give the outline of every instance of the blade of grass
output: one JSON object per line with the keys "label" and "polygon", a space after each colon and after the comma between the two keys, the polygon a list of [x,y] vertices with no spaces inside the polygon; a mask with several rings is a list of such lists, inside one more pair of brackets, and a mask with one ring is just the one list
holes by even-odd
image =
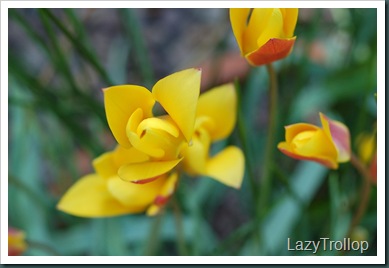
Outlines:
{"label": "blade of grass", "polygon": [[54,62],[55,64],[65,77],[64,81],[68,82],[69,85],[73,92],[73,93],[78,94],[79,90],[73,75],[71,72],[71,69],[66,59],[65,55],[65,51],[62,50],[60,46],[58,41],[58,37],[56,36],[52,27],[52,24],[50,24],[46,13],[44,13],[41,8],[38,12],[42,23],[48,35],[50,44],[54,51],[55,58]]}
{"label": "blade of grass", "polygon": [[47,9],[42,9],[42,12],[46,14],[46,15],[62,32],[71,42],[74,46],[79,52],[82,57],[91,64],[91,65],[108,85],[113,85],[112,81],[103,67],[97,59],[96,55],[94,54],[92,50],[87,48],[83,43],[79,41],[77,37],[69,31],[61,21],[54,15],[53,15],[51,11]]}
{"label": "blade of grass", "polygon": [[40,9],[39,13],[41,20],[48,34],[48,36],[54,50],[53,54],[55,59],[56,66],[61,70],[64,77],[64,81],[68,82],[69,86],[72,90],[72,92],[76,97],[81,99],[87,106],[91,108],[91,110],[97,114],[102,123],[106,124],[106,118],[101,105],[95,101],[92,98],[81,91],[76,82],[72,73],[71,68],[65,57],[65,51],[62,50],[57,37],[55,34],[51,24],[50,24],[46,13],[41,10]]}
{"label": "blade of grass", "polygon": [[153,70],[147,51],[145,43],[144,38],[141,31],[141,26],[133,10],[129,9],[120,9],[119,12],[124,25],[124,28],[128,36],[129,40],[131,40],[134,51],[133,55],[136,57],[137,63],[142,77],[147,88],[151,88],[154,83],[154,77]]}
{"label": "blade of grass", "polygon": [[9,72],[18,80],[25,85],[25,86],[39,101],[43,105],[39,107],[40,109],[44,108],[56,115],[58,118],[77,139],[90,150],[95,155],[101,154],[104,150],[97,140],[93,136],[89,135],[82,124],[75,120],[76,118],[72,115],[71,111],[64,109],[61,105],[60,99],[52,92],[45,89],[36,79],[19,67],[16,60],[11,60],[9,64]]}
{"label": "blade of grass", "polygon": [[312,162],[300,162],[290,179],[292,191],[296,193],[300,201],[304,202],[304,206],[303,206],[287,193],[272,210],[268,212],[267,216],[264,220],[261,230],[262,245],[262,251],[264,255],[275,254],[285,251],[287,243],[287,238],[291,236],[293,229],[298,222],[301,214],[312,199],[323,181],[327,173],[327,169],[320,165]]}
{"label": "blade of grass", "polygon": [[[51,49],[46,40],[35,31],[33,29],[28,21],[21,15],[16,11],[10,8],[10,18],[14,19],[20,25],[35,44],[38,44],[42,51],[48,58],[48,62],[55,63],[58,68],[50,67],[57,70],[60,69],[65,73],[65,81],[69,81],[74,93],[74,97],[76,97],[78,101],[83,101],[83,107],[89,107],[99,118],[104,125],[107,125],[106,118],[101,103],[87,95],[78,88],[72,74],[71,75],[70,69],[64,57],[57,40],[56,36],[54,36],[51,25],[46,21],[45,12],[40,12],[42,17],[45,24],[48,29],[49,36],[54,46],[54,51]],[[26,68],[22,63],[17,67],[22,68]],[[17,58],[11,54],[14,58],[10,62],[14,61]],[[58,62],[58,58],[60,58],[60,62]],[[60,92],[57,89],[56,92]]]}

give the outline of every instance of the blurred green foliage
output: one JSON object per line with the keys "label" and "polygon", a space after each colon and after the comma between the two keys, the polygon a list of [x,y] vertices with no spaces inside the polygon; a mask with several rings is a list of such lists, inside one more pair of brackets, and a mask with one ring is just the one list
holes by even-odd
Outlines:
{"label": "blurred green foliage", "polygon": [[[86,219],[70,216],[56,210],[55,206],[62,194],[79,178],[92,170],[90,161],[103,152],[113,148],[114,142],[105,118],[101,88],[123,83],[141,84],[150,87],[156,82],[156,78],[166,75],[157,64],[165,64],[152,59],[154,53],[166,53],[169,43],[159,46],[157,52],[150,52],[150,42],[156,32],[150,31],[152,22],[164,17],[160,13],[185,14],[177,17],[176,25],[187,25],[204,19],[216,27],[229,27],[228,10],[209,10],[201,15],[202,10],[130,10],[10,9],[9,14],[9,205],[9,224],[24,230],[31,245],[26,255],[179,255],[304,255],[309,253],[287,251],[287,238],[294,240],[317,240],[324,236],[339,240],[346,235],[351,218],[359,203],[359,191],[362,179],[349,163],[341,165],[339,171],[330,171],[317,164],[290,159],[274,149],[274,156],[270,168],[272,177],[266,210],[261,220],[255,217],[256,206],[248,176],[252,174],[260,182],[266,136],[268,107],[268,79],[265,67],[252,68],[248,74],[240,79],[240,98],[241,116],[247,148],[246,153],[247,168],[243,186],[238,192],[207,178],[182,178],[174,198],[180,206],[183,241],[179,239],[179,227],[173,206],[169,205],[163,215],[152,218],[141,215],[132,215],[103,219]],[[301,9],[296,30],[297,40],[293,53],[287,58],[275,64],[280,89],[277,131],[275,137],[276,142],[283,140],[283,126],[298,122],[318,123],[320,111],[346,124],[350,129],[354,151],[358,134],[373,131],[376,123],[376,104],[374,95],[377,89],[377,13],[375,9]],[[376,255],[377,220],[376,187],[373,188],[368,208],[360,224],[371,247],[367,254]],[[230,30],[224,32],[216,47],[206,50],[218,55],[238,50]],[[218,143],[215,147],[242,143],[237,129],[228,140]],[[178,29],[158,27],[153,30],[171,37],[178,33]],[[102,17],[105,13],[114,23],[105,25]],[[178,69],[181,58],[171,53]],[[321,252],[317,255],[342,254],[337,252]],[[164,70],[171,74],[177,70]],[[194,41],[189,47],[196,47]]]}

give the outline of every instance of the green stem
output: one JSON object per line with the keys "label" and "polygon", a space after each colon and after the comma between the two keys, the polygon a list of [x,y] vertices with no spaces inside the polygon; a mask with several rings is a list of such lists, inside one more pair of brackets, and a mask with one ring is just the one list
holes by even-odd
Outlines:
{"label": "green stem", "polygon": [[[242,104],[242,99],[239,82],[236,79],[235,84],[235,89],[237,93],[238,99],[238,115],[237,121],[239,138],[242,144],[242,148],[246,157],[245,163],[246,167],[246,173],[249,178],[250,187],[253,199],[253,204],[258,204],[258,189],[257,184],[255,180],[254,170],[252,164],[250,160],[251,159],[249,150],[249,146],[247,140],[247,124],[244,117],[243,113]],[[258,247],[260,244],[260,236],[258,231],[254,231],[254,239],[256,240]],[[259,217],[257,208],[254,212],[255,216],[255,222],[259,223]]]}
{"label": "green stem", "polygon": [[254,202],[256,204],[258,200],[257,187],[255,180],[255,175],[254,177],[253,168],[250,159],[251,159],[249,151],[249,148],[247,140],[247,130],[246,125],[247,127],[243,113],[242,104],[242,99],[239,81],[237,79],[235,82],[235,89],[238,97],[237,118],[238,135],[241,143],[242,144],[242,148],[246,157],[245,163],[246,167],[246,174],[248,175],[249,179],[250,187]]}
{"label": "green stem", "polygon": [[264,159],[262,167],[263,167],[261,181],[261,185],[259,197],[259,216],[262,218],[265,214],[271,186],[271,178],[270,173],[271,163],[273,155],[274,149],[274,141],[276,129],[277,111],[277,106],[278,88],[276,74],[272,64],[265,65],[269,76],[270,85],[269,94],[270,101],[269,102],[269,123],[267,136],[267,140],[265,150]]}
{"label": "green stem", "polygon": [[176,198],[175,197],[172,203],[174,212],[175,223],[176,225],[177,241],[179,254],[182,256],[187,256],[189,255],[188,252],[186,245],[185,240],[184,230],[182,222],[182,215],[181,210],[179,206]]}
{"label": "green stem", "polygon": [[159,214],[154,217],[150,233],[149,231],[149,236],[146,243],[144,251],[144,256],[151,256],[155,255],[159,245],[159,236],[161,228],[161,224],[163,216],[163,212],[162,210]]}
{"label": "green stem", "polygon": [[366,211],[369,201],[371,186],[371,176],[369,172],[364,165],[355,154],[352,153],[351,156],[350,162],[361,175],[363,179],[363,182],[361,188],[360,202],[356,212],[355,213],[351,221],[347,237],[351,237],[350,236],[353,230],[360,222],[362,218]]}

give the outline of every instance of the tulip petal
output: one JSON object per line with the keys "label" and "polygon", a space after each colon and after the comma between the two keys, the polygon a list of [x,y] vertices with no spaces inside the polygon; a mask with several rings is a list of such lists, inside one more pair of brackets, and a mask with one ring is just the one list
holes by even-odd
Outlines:
{"label": "tulip petal", "polygon": [[273,38],[267,41],[265,44],[246,56],[247,59],[251,65],[257,66],[270,63],[281,59],[287,56],[292,50],[296,37],[285,39],[281,39]]}
{"label": "tulip petal", "polygon": [[143,111],[144,118],[150,117],[152,114],[152,108],[155,102],[150,91],[143,87],[132,85],[122,85],[118,86],[115,86],[104,89],[104,101],[108,124],[114,136],[118,143],[125,147],[129,147],[131,146],[126,134],[126,127],[128,120],[135,110],[139,108]]}
{"label": "tulip petal", "polygon": [[125,181],[124,181],[117,176],[109,179],[108,184],[108,189],[111,194],[122,204],[127,207],[131,207],[140,211],[144,211],[153,201],[166,181],[166,177],[162,176],[155,180],[149,183],[145,184],[137,184]]}
{"label": "tulip petal", "polygon": [[57,206],[58,209],[69,214],[82,217],[103,217],[114,216],[133,212],[131,208],[125,207],[112,197],[107,188],[106,180],[105,180],[96,174],[90,174],[83,177],[74,184],[62,197]]}
{"label": "tulip petal", "polygon": [[214,88],[202,94],[201,95],[198,102],[197,117],[202,116],[206,116],[211,118],[212,124],[211,123],[212,129],[207,129],[213,141],[225,138],[231,133],[235,125],[236,121],[236,93],[233,84],[227,84]]}
{"label": "tulip petal", "polygon": [[303,123],[298,123],[290,125],[289,125],[285,127],[285,139],[287,143],[291,143],[296,135],[302,132],[309,131],[315,131],[320,129],[320,128],[311,124]]}
{"label": "tulip petal", "polygon": [[[265,12],[261,9],[254,9],[254,11],[247,30],[247,34],[250,34],[249,30],[251,25],[252,25],[252,21],[256,20],[259,24],[261,21],[264,25],[263,31],[260,31],[260,35],[257,37],[256,44],[256,48],[261,47],[266,44],[269,40],[277,38],[277,39],[281,39],[285,38],[283,35],[283,19],[281,11],[277,8],[273,9],[270,9],[270,16],[267,11],[264,19],[261,15]],[[256,30],[256,24],[253,25],[254,30],[258,31],[258,27]]]}
{"label": "tulip petal", "polygon": [[[244,43],[243,39],[244,37],[244,33],[247,26],[247,20],[249,16],[250,12],[250,8],[231,8],[230,11],[230,16],[231,26],[235,37],[241,52],[242,52],[243,57],[247,52],[248,51],[243,48]],[[256,38],[254,38],[252,43],[256,46]]]}
{"label": "tulip petal", "polygon": [[319,131],[315,131],[313,136],[302,146],[296,147],[293,151],[299,155],[316,157],[318,156],[326,158],[332,159],[335,163],[337,159],[337,151],[335,147],[335,146],[330,139],[325,133],[323,130],[317,130]]}
{"label": "tulip petal", "polygon": [[195,68],[177,72],[158,81],[153,88],[152,92],[154,97],[162,106],[178,126],[187,141],[191,140],[193,132],[196,111],[200,88],[201,70]]}
{"label": "tulip petal", "polygon": [[155,178],[169,171],[175,167],[183,158],[175,160],[169,161],[153,161],[140,163],[128,164],[123,166],[119,168],[118,173],[119,177],[124,180],[133,182],[138,183],[143,180],[147,180],[153,178]]}
{"label": "tulip petal", "polygon": [[206,169],[206,175],[226,185],[236,188],[240,188],[243,179],[244,173],[244,156],[241,150],[237,147],[233,146],[229,146],[208,161]]}
{"label": "tulip petal", "polygon": [[320,113],[321,122],[324,130],[329,137],[334,141],[338,154],[338,162],[345,162],[349,161],[351,156],[350,141],[350,134],[348,128],[343,124],[337,121],[332,120],[325,116],[324,114]]}
{"label": "tulip petal", "polygon": [[[271,8],[253,8],[251,14],[251,15],[248,21],[246,30],[245,30],[243,39],[243,43],[245,54],[252,52],[258,48],[258,40],[263,34],[269,26],[270,20],[271,22],[272,15],[275,9]],[[275,35],[273,35],[267,38],[277,37],[279,37]]]}
{"label": "tulip petal", "polygon": [[283,24],[284,37],[289,38],[293,36],[295,28],[297,23],[298,15],[298,8],[282,8],[280,9],[283,14],[284,26]]}
{"label": "tulip petal", "polygon": [[338,163],[332,159],[327,157],[319,157],[309,156],[304,156],[297,154],[292,150],[287,142],[280,142],[277,147],[281,152],[290,157],[299,160],[305,160],[314,161],[319,163],[329,168],[333,169],[337,169],[338,167]]}

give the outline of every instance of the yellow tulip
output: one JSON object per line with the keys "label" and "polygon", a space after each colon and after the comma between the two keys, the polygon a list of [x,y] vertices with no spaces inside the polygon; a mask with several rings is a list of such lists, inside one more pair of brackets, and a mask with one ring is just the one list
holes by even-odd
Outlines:
{"label": "yellow tulip", "polygon": [[18,256],[22,254],[27,248],[27,244],[25,240],[25,234],[23,231],[15,229],[16,228],[9,227],[8,230],[8,255],[11,256]]}
{"label": "yellow tulip", "polygon": [[338,169],[338,163],[341,163],[349,161],[351,156],[350,145],[350,136],[348,128],[343,124],[337,121],[332,120],[320,113],[322,128],[310,124],[302,123],[293,124],[285,127],[286,132],[285,137],[286,141],[278,143],[278,149],[285,154],[296,159],[316,161],[332,169]]}
{"label": "yellow tulip", "polygon": [[[124,85],[111,87],[104,90],[105,106],[109,125],[119,145],[114,151],[106,153],[95,159],[93,163],[96,173],[87,175],[74,184],[61,199],[57,207],[66,213],[86,217],[100,217],[148,211],[148,215],[156,215],[174,192],[178,177],[177,171],[183,169],[192,174],[208,176],[229,186],[239,188],[242,182],[244,170],[244,155],[238,147],[230,146],[214,156],[209,157],[209,148],[212,142],[226,138],[233,130],[236,120],[236,94],[232,84],[224,85],[210,90],[199,97],[200,79],[201,70],[190,69],[175,73],[157,82],[150,93],[146,88],[133,85]],[[154,117],[152,111],[155,102],[159,102],[167,114]]]}
{"label": "yellow tulip", "polygon": [[230,19],[233,31],[242,55],[244,56],[251,65],[256,66],[270,63],[281,59],[289,55],[292,50],[295,40],[294,32],[297,21],[298,13],[297,8],[233,8],[230,11]]}
{"label": "yellow tulip", "polygon": [[[197,104],[199,95],[201,71],[197,69],[190,69],[175,73],[162,79],[155,84],[151,92],[144,87],[133,85],[123,85],[110,87],[104,90],[104,96],[105,106],[108,123],[113,134],[119,144],[127,148],[134,147],[141,152],[145,153],[150,159],[149,163],[157,165],[159,163],[164,162],[167,166],[169,162],[172,168],[180,162],[179,153],[183,146],[186,146],[192,138]],[[154,117],[152,111],[156,101],[163,107],[167,114],[162,116]],[[142,170],[148,170],[143,165]],[[132,177],[127,180],[134,180]]]}

